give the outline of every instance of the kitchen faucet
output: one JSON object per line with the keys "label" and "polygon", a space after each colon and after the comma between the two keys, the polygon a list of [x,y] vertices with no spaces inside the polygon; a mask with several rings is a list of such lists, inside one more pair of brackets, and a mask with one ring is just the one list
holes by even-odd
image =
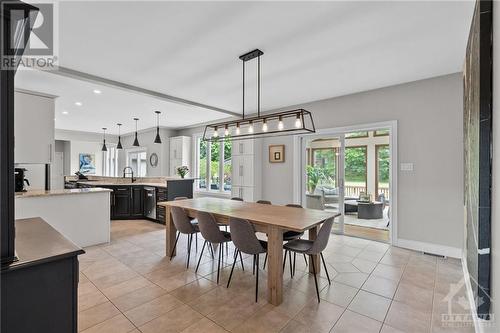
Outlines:
{"label": "kitchen faucet", "polygon": [[[123,178],[127,178],[126,177],[127,174],[131,174],[131,178],[132,184],[136,179],[134,177],[134,173],[132,168],[130,166],[126,166],[125,168],[124,166],[123,173]],[[128,173],[125,171],[128,169],[130,169],[130,172]]]}

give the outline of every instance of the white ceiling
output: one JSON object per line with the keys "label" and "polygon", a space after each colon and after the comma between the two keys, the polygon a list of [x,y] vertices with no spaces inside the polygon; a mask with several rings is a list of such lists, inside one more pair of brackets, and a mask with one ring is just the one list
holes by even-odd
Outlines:
{"label": "white ceiling", "polygon": [[[59,12],[60,64],[65,67],[232,111],[241,112],[241,62],[237,56],[259,47],[265,53],[262,59],[262,109],[267,110],[461,71],[474,3],[469,1],[321,2],[61,2]],[[144,96],[117,91],[106,92],[99,96],[92,96],[92,85],[49,74],[21,73],[17,83],[19,87],[49,92],[61,96],[61,108],[72,108],[68,118],[55,122],[58,128],[97,131],[101,127],[125,121],[136,115],[154,121],[152,110],[158,107],[167,114],[164,126],[186,126],[223,117],[221,113],[163,102]],[[247,109],[255,109],[255,65],[248,64],[248,88]],[[85,105],[77,111],[72,103],[78,98]]]}

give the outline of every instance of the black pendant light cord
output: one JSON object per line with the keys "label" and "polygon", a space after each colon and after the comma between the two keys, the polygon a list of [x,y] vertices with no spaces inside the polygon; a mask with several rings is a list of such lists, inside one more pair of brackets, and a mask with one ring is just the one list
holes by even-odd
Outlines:
{"label": "black pendant light cord", "polygon": [[258,111],[258,117],[260,117],[260,54],[258,57],[258,78],[257,95],[258,99],[257,103]]}
{"label": "black pendant light cord", "polygon": [[243,80],[243,87],[242,91],[243,91],[242,97],[243,101],[242,105],[243,113],[243,117],[241,118],[245,119],[245,61],[242,62],[243,66],[243,76],[242,74]]}

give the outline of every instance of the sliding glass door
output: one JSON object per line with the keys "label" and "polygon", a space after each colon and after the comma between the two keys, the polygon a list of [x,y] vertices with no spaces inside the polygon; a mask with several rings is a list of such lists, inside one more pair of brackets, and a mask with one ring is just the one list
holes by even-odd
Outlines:
{"label": "sliding glass door", "polygon": [[[310,136],[302,138],[302,148],[305,153],[305,159],[303,162],[302,205],[307,208],[328,211],[334,213],[344,213],[344,144],[345,140],[343,135],[337,135],[335,136]],[[339,233],[343,233],[344,229],[343,216],[335,220],[334,228],[334,232]]]}

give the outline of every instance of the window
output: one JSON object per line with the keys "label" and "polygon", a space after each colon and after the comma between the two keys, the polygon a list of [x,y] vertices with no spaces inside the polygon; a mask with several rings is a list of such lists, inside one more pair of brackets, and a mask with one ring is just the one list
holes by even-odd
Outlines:
{"label": "window", "polygon": [[147,163],[146,158],[147,152],[145,151],[129,151],[131,152],[127,152],[127,166],[131,167],[134,173],[135,178],[136,177],[145,177],[147,172]]}
{"label": "window", "polygon": [[376,145],[376,155],[377,159],[376,170],[376,192],[377,198],[380,194],[384,194],[385,199],[389,199],[389,178],[390,158],[390,154],[389,145]]}
{"label": "window", "polygon": [[386,136],[390,134],[390,131],[388,129],[384,129],[382,130],[378,130],[374,131],[374,136]]}
{"label": "window", "polygon": [[367,192],[367,146],[353,146],[345,148],[345,189],[347,197],[359,197],[360,192]]}
{"label": "window", "polygon": [[345,138],[365,138],[369,136],[368,133],[368,131],[361,131],[357,132],[353,132],[345,134]]}
{"label": "window", "polygon": [[324,185],[327,185],[331,187],[337,187],[337,177],[338,179],[337,170],[337,148],[313,148],[312,150],[313,154],[312,159],[312,165],[322,169],[325,177],[324,181]]}
{"label": "window", "polygon": [[116,177],[118,172],[118,150],[114,147],[112,147],[108,146],[108,150],[106,152],[102,152],[103,157],[102,174],[104,176]]}
{"label": "window", "polygon": [[196,188],[201,191],[213,191],[226,192],[231,191],[231,185],[232,163],[231,159],[232,145],[231,140],[226,140],[222,142],[206,142],[202,140],[202,135],[196,137],[196,172],[197,184]]}

